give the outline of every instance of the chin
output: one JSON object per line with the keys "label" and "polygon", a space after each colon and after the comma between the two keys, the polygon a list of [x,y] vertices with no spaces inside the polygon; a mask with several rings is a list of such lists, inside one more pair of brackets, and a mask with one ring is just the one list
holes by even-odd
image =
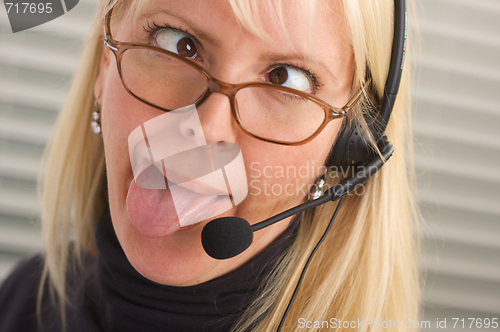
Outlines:
{"label": "chin", "polygon": [[121,232],[117,232],[118,238],[124,252],[132,266],[144,277],[158,283],[173,286],[182,286],[196,283],[200,277],[213,267],[216,262],[205,253],[201,243],[201,234],[204,224],[198,224],[187,227],[167,236],[155,238],[149,238],[140,233],[129,221]]}

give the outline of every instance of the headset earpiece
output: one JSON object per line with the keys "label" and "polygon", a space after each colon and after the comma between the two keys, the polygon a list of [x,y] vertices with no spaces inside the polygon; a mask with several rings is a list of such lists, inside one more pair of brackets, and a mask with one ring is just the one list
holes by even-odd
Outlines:
{"label": "headset earpiece", "polygon": [[[326,167],[339,168],[347,170],[347,167],[354,167],[360,164],[372,160],[375,154],[373,148],[370,144],[370,136],[360,123],[358,123],[354,126],[348,125],[344,125],[339,133],[335,143],[325,164]],[[375,142],[379,141],[379,136],[377,132],[371,129],[370,123],[374,121],[366,113],[364,117],[368,127]],[[378,113],[376,110],[374,114]]]}

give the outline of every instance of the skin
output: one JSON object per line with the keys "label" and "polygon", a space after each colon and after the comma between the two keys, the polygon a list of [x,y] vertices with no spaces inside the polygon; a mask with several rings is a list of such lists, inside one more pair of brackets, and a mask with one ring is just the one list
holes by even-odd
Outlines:
{"label": "skin", "polygon": [[[146,12],[154,14],[140,20],[137,26],[124,21],[112,21],[113,38],[120,41],[127,41],[149,21],[168,24],[187,31],[199,39],[203,47],[198,49],[201,55],[196,61],[215,77],[225,82],[236,83],[251,81],[262,81],[262,72],[272,64],[285,62],[274,59],[292,54],[293,58],[286,61],[314,72],[335,95],[334,106],[341,107],[350,99],[353,57],[349,41],[345,36],[346,23],[341,14],[341,7],[335,2],[326,10],[320,6],[312,26],[317,48],[308,44],[307,17],[300,6],[287,5],[284,12],[285,26],[289,39],[281,27],[264,18],[265,30],[273,41],[267,41],[253,35],[238,22],[227,0],[213,1],[184,0],[180,1],[156,1],[147,6]],[[201,246],[200,233],[209,220],[184,228],[165,237],[146,237],[131,224],[127,211],[126,198],[133,175],[129,159],[127,139],[132,130],[145,121],[164,113],[139,101],[125,90],[119,76],[114,55],[104,46],[100,68],[100,73],[95,85],[95,96],[101,96],[103,138],[105,150],[110,206],[113,225],[119,241],[129,261],[140,274],[158,283],[176,286],[186,286],[198,284],[218,277],[235,270],[263,250],[287,228],[291,218],[254,233],[254,241],[250,248],[238,256],[225,260],[214,260],[206,254]],[[268,184],[277,184],[283,187],[288,183],[306,185],[314,182],[316,174],[295,178],[276,176],[271,170],[293,166],[297,168],[313,165],[323,165],[342,123],[342,119],[332,120],[315,140],[300,146],[284,146],[265,142],[251,137],[240,128],[232,117],[228,97],[215,92],[198,109],[206,141],[237,143],[243,152],[247,176],[262,175],[265,167],[272,176],[266,179]],[[302,202],[305,195],[272,195],[257,194],[258,188],[264,191],[263,180],[250,187],[248,197],[235,208],[223,214],[243,217],[253,224]],[[217,45],[194,33],[195,29],[213,37]],[[320,60],[325,66],[304,58]]]}

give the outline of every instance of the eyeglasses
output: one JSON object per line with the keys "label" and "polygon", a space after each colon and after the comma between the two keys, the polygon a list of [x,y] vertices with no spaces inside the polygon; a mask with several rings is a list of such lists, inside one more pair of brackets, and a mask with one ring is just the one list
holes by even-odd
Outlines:
{"label": "eyeglasses", "polygon": [[369,81],[356,93],[344,107],[336,108],[312,94],[267,82],[253,82],[237,84],[226,83],[215,78],[191,59],[161,48],[145,44],[115,41],[112,37],[110,27],[111,16],[113,8],[106,15],[104,23],[104,43],[115,55],[119,72],[123,85],[130,94],[142,102],[156,108],[167,112],[190,105],[200,106],[213,92],[220,92],[229,98],[232,116],[244,132],[260,140],[283,145],[302,145],[314,139],[326,126],[333,119],[345,116],[360,99]]}

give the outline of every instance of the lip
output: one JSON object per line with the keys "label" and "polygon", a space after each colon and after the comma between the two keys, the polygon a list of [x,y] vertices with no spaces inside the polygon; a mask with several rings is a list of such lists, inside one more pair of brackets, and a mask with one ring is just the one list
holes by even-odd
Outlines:
{"label": "lip", "polygon": [[224,144],[211,142],[211,143],[199,146],[175,153],[162,159],[155,163],[155,167],[170,181],[176,184],[181,185],[190,190],[202,194],[228,195],[227,183],[226,167],[231,167],[241,154],[239,147],[235,144],[229,143]]}
{"label": "lip", "polygon": [[203,228],[206,224],[210,223],[213,220],[224,217],[228,217],[235,216],[235,214],[231,211],[225,211],[213,217],[207,218],[199,222],[192,224],[184,226],[181,226],[178,231],[180,232],[184,232],[201,227]]}
{"label": "lip", "polygon": [[222,195],[200,193],[190,190],[190,188],[167,181],[168,185],[168,190],[170,190],[179,222],[180,228],[196,224],[209,218],[214,217],[226,211],[232,207],[231,202],[231,198],[228,194]]}
{"label": "lip", "polygon": [[203,206],[200,211],[199,211],[193,216],[187,218],[180,221],[181,229],[185,227],[193,226],[200,223],[200,222],[205,221],[210,214],[217,210],[220,205],[223,204],[221,196],[217,196]]}
{"label": "lip", "polygon": [[225,182],[218,184],[216,180],[214,182],[213,173],[201,178],[191,179],[193,178],[187,179],[176,172],[168,171],[166,178],[169,186],[173,185],[177,185],[187,189],[195,193],[207,195],[228,195],[227,187]]}

